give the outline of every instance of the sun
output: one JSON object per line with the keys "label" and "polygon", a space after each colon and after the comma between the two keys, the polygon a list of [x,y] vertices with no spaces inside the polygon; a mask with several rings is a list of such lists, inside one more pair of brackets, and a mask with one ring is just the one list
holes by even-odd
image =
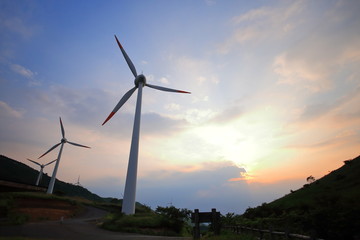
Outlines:
{"label": "sun", "polygon": [[261,167],[261,161],[278,150],[281,144],[281,139],[278,137],[281,130],[280,122],[274,120],[275,116],[269,113],[268,109],[261,109],[247,114],[227,123],[210,124],[196,128],[194,134],[201,137],[201,139],[213,148],[213,153],[223,157],[224,159],[232,161],[240,167],[244,167],[250,175],[258,168]]}

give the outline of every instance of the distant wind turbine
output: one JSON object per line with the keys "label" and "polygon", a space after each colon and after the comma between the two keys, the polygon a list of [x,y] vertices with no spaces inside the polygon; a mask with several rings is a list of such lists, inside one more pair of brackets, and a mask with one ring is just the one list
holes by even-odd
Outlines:
{"label": "distant wind turbine", "polygon": [[167,88],[146,83],[146,77],[142,74],[138,75],[135,67],[117,38],[115,34],[115,39],[129,67],[135,78],[134,82],[135,86],[127,92],[125,94],[118,103],[109,115],[102,125],[112,118],[113,116],[131,96],[135,92],[136,88],[138,91],[135,114],[132,137],[129,159],[125,188],[122,208],[122,212],[126,214],[135,214],[135,206],[136,184],[137,176],[138,154],[139,143],[140,125],[141,112],[142,92],[142,88],[145,86],[159,90],[163,91],[181,93],[191,93],[184,91]]}
{"label": "distant wind turbine", "polygon": [[46,164],[41,164],[33,160],[29,159],[26,160],[33,162],[35,164],[40,166],[40,169],[38,177],[36,182],[36,186],[38,186],[41,180],[43,174],[43,170],[45,166],[49,165],[56,161],[57,159],[54,160]]}
{"label": "distant wind turbine", "polygon": [[81,186],[80,181],[80,176],[79,174],[77,182],[74,184],[77,186]]}
{"label": "distant wind turbine", "polygon": [[62,138],[60,142],[52,147],[46,152],[37,159],[39,159],[44,156],[51,151],[61,145],[57,160],[53,171],[52,177],[49,184],[47,191],[48,194],[52,194],[56,178],[56,176],[59,164],[61,157],[62,152],[64,144],[67,143],[68,143],[75,146],[87,148],[91,148],[90,147],[75,143],[68,141],[65,137],[65,131],[62,122],[61,117],[60,120],[60,124],[61,128]]}

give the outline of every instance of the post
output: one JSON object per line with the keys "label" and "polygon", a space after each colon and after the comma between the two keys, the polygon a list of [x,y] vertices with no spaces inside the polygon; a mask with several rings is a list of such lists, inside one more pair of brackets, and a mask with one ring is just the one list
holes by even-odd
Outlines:
{"label": "post", "polygon": [[273,240],[273,229],[271,225],[269,228],[270,238],[270,240]]}
{"label": "post", "polygon": [[216,210],[217,209],[213,208],[211,214],[211,218],[213,229],[215,235],[219,235],[220,234],[220,230],[219,221]]}
{"label": "post", "polygon": [[195,209],[194,212],[194,224],[195,222],[194,231],[194,239],[200,239],[200,230],[199,215],[199,209]]}
{"label": "post", "polygon": [[286,240],[290,239],[290,236],[288,227],[286,227],[285,232],[285,239],[288,239]]}

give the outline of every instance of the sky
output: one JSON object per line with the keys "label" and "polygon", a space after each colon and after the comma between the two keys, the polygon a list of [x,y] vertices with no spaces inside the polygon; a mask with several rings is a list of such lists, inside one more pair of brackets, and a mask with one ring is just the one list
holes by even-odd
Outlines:
{"label": "sky", "polygon": [[[101,125],[123,95],[134,86],[134,78],[115,41],[115,33],[138,71],[145,75],[148,83],[191,92],[186,94],[164,92],[145,87],[143,94],[137,189],[136,200],[151,207],[174,205],[179,208],[198,209],[205,211],[215,208],[223,213],[232,212],[241,214],[248,208],[279,198],[305,185],[308,175],[320,178],[343,165],[343,161],[357,157],[360,153],[360,10],[360,2],[349,0],[289,1],[285,0],[267,1],[218,0],[88,1],[83,0],[75,1],[0,0],[0,154],[22,162],[37,169],[27,158],[35,160],[61,140],[59,117],[63,120],[67,140],[92,147],[87,149],[65,144],[57,176],[65,182],[76,183],[79,177],[82,185],[100,196],[123,198],[136,100],[136,92],[108,123]],[[46,163],[57,158],[58,148],[37,161]],[[44,169],[51,176],[54,164]]]}

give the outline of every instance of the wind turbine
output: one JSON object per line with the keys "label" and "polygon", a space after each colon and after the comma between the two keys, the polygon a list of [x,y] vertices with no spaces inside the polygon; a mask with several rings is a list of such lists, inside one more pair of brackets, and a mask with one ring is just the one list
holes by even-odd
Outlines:
{"label": "wind turbine", "polygon": [[77,182],[74,184],[77,186],[81,186],[80,181],[80,176],[79,174]]}
{"label": "wind turbine", "polygon": [[61,145],[57,160],[53,171],[52,177],[49,184],[47,191],[48,194],[52,194],[56,178],[56,175],[61,157],[62,152],[64,144],[67,143],[68,143],[75,146],[87,148],[91,148],[90,147],[75,143],[68,141],[65,137],[65,131],[62,122],[61,118],[60,117],[60,122],[62,137],[61,141],[57,144],[52,147],[46,152],[37,159],[39,159],[54,149]]}
{"label": "wind turbine", "polygon": [[46,164],[41,164],[33,160],[29,159],[26,160],[33,162],[35,164],[40,166],[40,169],[38,177],[36,182],[36,186],[38,186],[41,180],[43,172],[44,167],[51,164],[57,160],[57,159],[54,160]]}
{"label": "wind turbine", "polygon": [[109,115],[102,125],[112,118],[113,116],[131,96],[135,92],[136,88],[138,91],[135,114],[132,137],[127,174],[123,199],[122,212],[126,214],[135,214],[135,206],[136,184],[137,176],[138,154],[139,144],[140,124],[141,112],[142,92],[142,88],[145,86],[159,90],[163,91],[181,93],[191,93],[189,92],[167,88],[146,83],[146,77],[142,74],[138,75],[135,67],[117,38],[115,34],[115,39],[129,67],[135,78],[134,82],[135,86],[127,92],[124,95]]}

